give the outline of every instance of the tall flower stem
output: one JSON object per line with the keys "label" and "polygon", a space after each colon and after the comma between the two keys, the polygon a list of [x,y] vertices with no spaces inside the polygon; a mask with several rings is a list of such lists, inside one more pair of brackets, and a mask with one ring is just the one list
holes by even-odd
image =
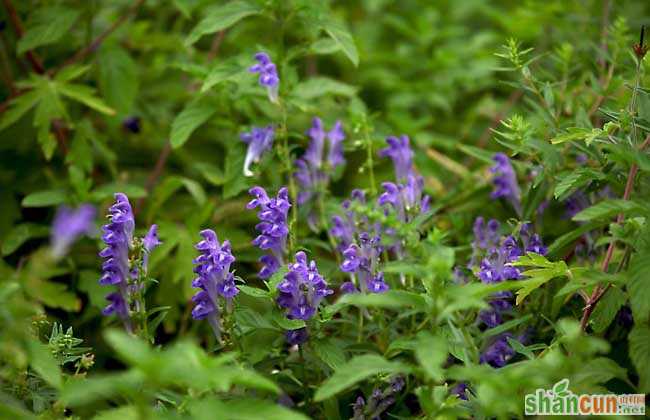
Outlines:
{"label": "tall flower stem", "polygon": [[287,115],[287,110],[281,97],[279,100],[279,104],[281,115],[280,135],[282,139],[281,146],[281,154],[285,167],[285,171],[288,178],[289,192],[291,204],[291,220],[289,228],[289,241],[288,239],[289,253],[291,254],[295,252],[297,243],[298,212],[297,199],[297,189],[292,171],[293,169],[293,164],[291,157],[288,140]]}

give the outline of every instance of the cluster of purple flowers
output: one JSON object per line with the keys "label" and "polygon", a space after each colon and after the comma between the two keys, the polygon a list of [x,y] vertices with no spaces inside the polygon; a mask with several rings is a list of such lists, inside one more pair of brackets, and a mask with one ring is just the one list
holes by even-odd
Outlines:
{"label": "cluster of purple flowers", "polygon": [[254,55],[254,57],[257,63],[249,68],[249,71],[253,73],[259,73],[259,84],[267,89],[268,96],[271,102],[276,103],[278,102],[279,77],[277,72],[276,65],[271,60],[268,54],[263,52],[259,52]]}
{"label": "cluster of purple flowers", "polygon": [[54,219],[51,231],[51,251],[53,256],[58,259],[66,255],[73,243],[83,235],[93,235],[95,232],[95,221],[96,211],[95,207],[89,204],[84,204],[75,209],[66,206],[62,206],[58,209]]}
{"label": "cluster of purple flowers", "polygon": [[[298,205],[302,205],[308,202],[318,195],[322,194],[329,182],[331,172],[336,168],[345,163],[343,152],[343,142],[345,136],[341,122],[337,121],[332,129],[326,133],[320,118],[315,117],[312,121],[312,127],[306,132],[311,140],[303,156],[295,161],[296,170],[294,176],[300,189],[297,198]],[[315,229],[312,212],[309,217],[310,225]]]}
{"label": "cluster of purple flowers", "polygon": [[383,192],[378,199],[379,205],[387,210],[392,209],[396,214],[399,221],[408,222],[416,215],[430,211],[430,197],[424,193],[424,178],[416,173],[413,166],[413,152],[410,146],[408,136],[404,135],[400,137],[387,137],[388,146],[380,151],[380,156],[392,158],[397,183],[387,182],[382,183]]}
{"label": "cluster of purple flowers", "polygon": [[277,300],[278,305],[286,310],[287,318],[292,319],[307,320],[314,316],[317,308],[322,299],[334,292],[328,286],[323,277],[319,273],[315,261],[307,261],[307,257],[305,253],[301,251],[296,253],[295,258],[295,263],[289,264],[288,268],[289,270],[282,280],[277,286],[279,293]]}
{"label": "cluster of purple flowers", "polygon": [[388,386],[383,389],[375,388],[367,401],[360,395],[352,406],[353,410],[353,420],[370,420],[379,419],[382,413],[384,413],[389,407],[395,403],[396,399],[396,395],[404,389],[405,383],[403,376],[397,376],[390,379]]}
{"label": "cluster of purple flowers", "polygon": [[247,151],[244,164],[243,172],[245,176],[253,176],[253,172],[249,169],[252,163],[258,163],[264,153],[272,148],[275,134],[275,131],[272,125],[265,127],[253,127],[250,132],[242,133],[240,136],[241,140],[248,145]]}
{"label": "cluster of purple flowers", "polygon": [[134,240],[135,221],[128,197],[122,193],[115,193],[115,202],[109,209],[109,223],[103,226],[103,232],[102,239],[106,246],[99,254],[104,260],[102,267],[103,274],[99,281],[103,285],[117,286],[117,290],[106,297],[110,304],[103,311],[104,315],[116,314],[123,322],[128,330],[131,330],[130,315],[130,306],[133,295],[140,292],[144,288],[140,274],[146,274],[149,253],[160,244],[157,235],[157,225],[152,225],[144,239],[137,244],[143,252],[135,257],[132,264],[129,257],[129,252],[137,246]]}
{"label": "cluster of purple flowers", "polygon": [[389,286],[384,280],[383,272],[379,271],[379,264],[380,256],[384,249],[381,243],[380,226],[376,224],[370,224],[367,218],[357,215],[353,208],[353,202],[362,205],[366,204],[365,194],[360,190],[352,190],[352,199],[343,201],[343,216],[336,215],[332,217],[332,227],[329,232],[338,242],[338,248],[344,259],[340,267],[342,271],[351,275],[351,280],[343,283],[340,290],[344,293],[364,292],[379,293],[389,290]]}
{"label": "cluster of purple flowers", "polygon": [[262,187],[257,186],[250,189],[249,192],[255,198],[247,204],[247,209],[259,208],[257,215],[260,221],[255,227],[259,234],[253,241],[253,244],[265,251],[270,251],[270,254],[263,255],[259,261],[264,265],[259,273],[259,277],[263,279],[268,279],[276,272],[283,263],[286,250],[286,243],[289,230],[287,222],[288,213],[291,206],[288,195],[288,191],[285,186],[279,190],[276,198],[270,198]]}
{"label": "cluster of purple flowers", "polygon": [[517,181],[516,174],[507,155],[500,153],[496,153],[493,157],[495,165],[490,168],[490,170],[494,175],[493,181],[494,188],[491,194],[492,199],[505,198],[514,208],[518,215],[521,215],[521,193]]}
{"label": "cluster of purple flowers", "polygon": [[197,320],[207,319],[217,339],[220,340],[219,301],[219,296],[225,299],[228,309],[232,299],[239,291],[234,280],[234,275],[230,270],[231,265],[235,260],[228,240],[220,243],[217,236],[213,230],[207,229],[199,232],[203,239],[194,246],[201,254],[192,261],[195,265],[194,270],[197,276],[192,283],[193,287],[200,289],[191,299],[196,304],[192,312],[193,318]]}
{"label": "cluster of purple flowers", "polygon": [[[528,223],[523,224],[519,230],[518,241],[513,235],[500,236],[500,223],[493,219],[486,222],[481,216],[475,220],[474,229],[473,254],[469,266],[477,270],[476,275],[484,283],[488,284],[501,282],[505,280],[515,280],[522,278],[521,271],[511,264],[521,256],[530,252],[545,255],[547,251],[540,236],[532,231],[532,226]],[[490,300],[490,309],[481,311],[479,315],[480,320],[489,328],[493,328],[503,323],[502,315],[512,309],[512,292],[504,291],[493,294]],[[480,359],[481,363],[488,363],[495,367],[502,367],[515,353],[508,343],[508,335],[504,334],[497,337],[483,352]]]}

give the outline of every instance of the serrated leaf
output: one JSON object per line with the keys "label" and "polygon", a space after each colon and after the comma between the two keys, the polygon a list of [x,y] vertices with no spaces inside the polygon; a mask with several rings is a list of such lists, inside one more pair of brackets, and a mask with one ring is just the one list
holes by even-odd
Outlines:
{"label": "serrated leaf", "polygon": [[98,56],[99,66],[99,86],[103,96],[109,105],[121,114],[126,114],[131,111],[138,93],[138,72],[137,65],[125,49],[115,45],[108,47],[102,47]]}
{"label": "serrated leaf", "polygon": [[310,343],[310,347],[319,358],[332,369],[335,370],[344,365],[346,361],[345,355],[342,349],[331,339],[326,339],[324,340],[314,341]]}
{"label": "serrated leaf", "polygon": [[101,100],[101,99],[95,96],[95,90],[89,86],[77,84],[66,83],[66,84],[58,84],[58,90],[61,94],[70,98],[106,115],[114,115],[115,111]]}
{"label": "serrated leaf", "polygon": [[49,227],[30,223],[24,223],[16,226],[7,234],[2,242],[2,255],[6,256],[11,254],[19,248],[23,244],[30,239],[46,237],[48,236],[50,231]]}
{"label": "serrated leaf", "polygon": [[173,148],[179,148],[187,141],[194,130],[207,121],[210,117],[216,113],[216,109],[212,103],[202,98],[198,98],[187,105],[176,117],[172,123],[170,139]]}
{"label": "serrated leaf", "polygon": [[519,282],[523,285],[517,292],[516,301],[516,305],[520,305],[526,297],[535,290],[551,280],[557,277],[567,276],[569,272],[567,265],[564,261],[551,262],[541,255],[533,253],[528,253],[527,255],[519,257],[519,259],[511,265],[517,266],[538,267],[525,270],[522,274],[526,279]]}
{"label": "serrated leaf", "polygon": [[408,373],[412,370],[410,366],[401,363],[388,361],[381,356],[370,354],[364,354],[366,355],[356,356],[336,370],[332,376],[323,382],[314,395],[314,401],[319,402],[331,397],[351,386],[371,376],[379,374],[385,374]]}
{"label": "serrated leaf", "polygon": [[202,36],[226,29],[246,17],[257,14],[261,12],[259,8],[244,1],[233,1],[223,5],[217,5],[209,9],[206,15],[191,32],[185,42],[188,46],[199,40]]}
{"label": "serrated leaf", "polygon": [[619,199],[613,199],[609,200],[603,201],[583,210],[572,218],[572,220],[582,222],[594,220],[598,219],[611,218],[620,213],[629,215],[641,212],[645,209],[643,206],[637,202]]}
{"label": "serrated leaf", "polygon": [[639,380],[638,392],[646,393],[650,392],[650,329],[645,325],[636,324],[628,336],[629,342],[629,355],[636,369],[640,379]]}
{"label": "serrated leaf", "polygon": [[48,190],[44,191],[39,191],[31,193],[25,197],[23,199],[21,203],[22,207],[47,207],[57,205],[62,203],[65,201],[66,195],[65,191],[61,190]]}
{"label": "serrated leaf", "polygon": [[606,330],[614,319],[620,309],[625,303],[627,300],[626,294],[620,289],[612,286],[598,303],[591,316],[590,321],[594,332],[600,333]]}
{"label": "serrated leaf", "polygon": [[57,6],[45,7],[35,9],[31,15],[25,32],[16,45],[18,54],[22,54],[37,47],[51,44],[56,42],[64,35],[68,32],[81,13],[77,10]]}
{"label": "serrated leaf", "polygon": [[606,178],[602,173],[587,168],[580,168],[559,178],[559,181],[554,191],[554,197],[558,200],[563,201],[573,192],[592,181]]}

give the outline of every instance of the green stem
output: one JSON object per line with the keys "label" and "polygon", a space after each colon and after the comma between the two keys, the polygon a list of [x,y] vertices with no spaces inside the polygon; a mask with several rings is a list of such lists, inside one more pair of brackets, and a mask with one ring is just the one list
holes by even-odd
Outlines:
{"label": "green stem", "polygon": [[374,169],[372,140],[370,136],[368,128],[368,124],[366,116],[364,115],[363,127],[364,137],[365,144],[367,153],[366,161],[366,165],[369,171],[370,191],[371,196],[375,197],[377,193]]}
{"label": "green stem", "polygon": [[281,98],[279,101],[279,105],[281,113],[281,120],[280,133],[282,137],[282,145],[281,152],[285,167],[285,171],[288,178],[290,201],[291,199],[291,220],[289,226],[289,244],[288,242],[289,253],[292,254],[296,251],[297,243],[298,214],[297,197],[297,189],[292,172],[293,164],[290,153],[288,141],[287,116],[287,110]]}

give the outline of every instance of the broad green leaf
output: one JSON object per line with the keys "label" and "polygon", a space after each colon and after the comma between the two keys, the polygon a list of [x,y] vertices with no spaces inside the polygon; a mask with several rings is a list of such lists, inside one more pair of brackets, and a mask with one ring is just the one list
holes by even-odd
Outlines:
{"label": "broad green leaf", "polygon": [[102,47],[98,55],[99,81],[99,86],[103,96],[109,105],[121,114],[126,114],[132,111],[133,105],[138,94],[138,71],[136,63],[125,49],[115,45],[108,47]]}
{"label": "broad green leaf", "polygon": [[571,380],[572,384],[590,385],[603,384],[612,379],[617,378],[627,382],[629,382],[626,369],[618,365],[614,360],[604,357],[599,357],[587,362],[586,364],[579,366],[579,372],[572,377]]}
{"label": "broad green leaf", "polygon": [[639,382],[638,392],[646,393],[650,392],[650,328],[646,325],[636,324],[628,336],[629,342],[629,355],[636,369],[640,379]]}
{"label": "broad green leaf", "polygon": [[303,414],[289,409],[275,402],[271,401],[248,398],[242,399],[233,399],[221,401],[214,398],[196,401],[192,401],[189,405],[189,411],[192,415],[192,419],[203,420],[256,420],[260,419],[269,420],[307,420],[308,418]]}
{"label": "broad green leaf", "polygon": [[147,196],[147,191],[142,187],[138,185],[121,183],[122,182],[115,182],[102,185],[96,188],[91,195],[94,200],[99,201],[114,197],[115,193],[121,192],[127,195],[131,199],[141,198]]}
{"label": "broad green leaf", "polygon": [[186,189],[194,199],[198,205],[203,205],[207,199],[205,191],[201,185],[201,184],[195,181],[188,178],[182,177],[181,180],[182,184],[184,185]]}
{"label": "broad green leaf", "polygon": [[197,162],[194,166],[199,173],[210,183],[215,186],[219,186],[223,185],[227,181],[221,168],[218,167],[209,163],[201,162]]}
{"label": "broad green leaf", "polygon": [[141,412],[139,412],[137,407],[132,405],[126,405],[110,410],[101,411],[93,417],[93,420],[136,420],[140,418]]}
{"label": "broad green leaf", "polygon": [[47,226],[38,225],[31,223],[24,223],[14,227],[6,236],[2,242],[2,255],[5,256],[11,254],[19,248],[23,244],[30,239],[46,237],[50,234],[50,228]]}
{"label": "broad green leaf", "polygon": [[356,94],[357,88],[330,78],[324,77],[313,77],[297,84],[292,92],[294,96],[302,100],[312,100],[324,96],[337,96],[350,97]]}
{"label": "broad green leaf", "polygon": [[258,14],[262,11],[256,6],[244,1],[232,1],[224,5],[216,5],[209,9],[206,15],[191,32],[185,42],[188,46],[199,40],[202,36],[226,29],[246,17],[253,15]]}
{"label": "broad green leaf", "polygon": [[441,337],[432,335],[428,333],[421,333],[418,337],[417,344],[415,348],[415,355],[420,365],[424,370],[429,379],[436,382],[441,382],[444,378],[443,365],[446,361],[448,356],[447,343],[445,339]]}
{"label": "broad green leaf", "polygon": [[198,98],[187,105],[176,117],[172,123],[170,139],[173,148],[179,148],[188,140],[193,131],[208,120],[211,116],[215,114],[217,110],[214,105],[210,101]]}
{"label": "broad green leaf", "polygon": [[18,54],[22,54],[37,47],[52,44],[56,42],[67,33],[80,15],[80,11],[69,8],[54,6],[34,9],[27,23],[27,27],[23,36],[18,40],[17,47]]}
{"label": "broad green leaf", "polygon": [[557,200],[563,201],[572,193],[576,191],[576,190],[592,181],[604,179],[605,177],[601,172],[586,168],[580,168],[559,178],[559,181],[555,188],[554,195]]}
{"label": "broad green leaf", "polygon": [[645,209],[643,206],[637,202],[619,199],[612,199],[610,200],[602,201],[582,211],[574,216],[572,220],[582,222],[606,218],[611,218],[620,213],[629,215],[641,212]]}
{"label": "broad green leaf", "polygon": [[145,365],[152,358],[153,352],[145,341],[130,335],[120,330],[107,330],[104,335],[106,340],[116,353],[117,356],[122,360],[132,366]]}
{"label": "broad green leaf", "polygon": [[337,302],[341,304],[357,306],[364,306],[396,309],[410,307],[414,307],[421,310],[425,305],[425,300],[423,296],[415,293],[399,290],[390,290],[384,293],[372,294],[355,293],[342,296]]}
{"label": "broad green leaf", "polygon": [[60,400],[70,407],[76,407],[92,403],[98,401],[104,401],[121,394],[128,395],[132,395],[141,389],[144,378],[143,373],[135,370],[106,375],[93,375],[87,378],[83,377],[78,378],[74,377],[67,381],[63,387],[60,394]]}
{"label": "broad green leaf", "polygon": [[46,345],[32,339],[27,342],[31,367],[50,385],[58,389],[62,388],[62,374],[58,363],[49,350]]}
{"label": "broad green leaf", "polygon": [[201,93],[207,92],[209,90],[213,87],[225,81],[236,81],[245,76],[249,76],[249,73],[246,67],[237,62],[228,62],[224,63],[221,63],[212,68],[205,79],[201,88]]}
{"label": "broad green leaf", "polygon": [[388,361],[381,356],[370,354],[366,354],[353,358],[336,370],[332,376],[325,380],[317,390],[314,396],[314,401],[319,402],[331,397],[351,386],[366,379],[367,378],[379,374],[395,374],[400,373],[405,374],[411,372],[411,367],[401,363]]}
{"label": "broad green leaf", "polygon": [[629,294],[631,307],[635,323],[647,323],[650,318],[650,236],[649,238],[650,228],[646,227],[643,231],[639,232],[639,243],[637,247],[637,253],[632,256],[628,272],[629,276],[629,281],[627,288]]}
{"label": "broad green leaf", "polygon": [[609,326],[616,316],[621,307],[627,302],[627,296],[619,287],[611,287],[601,299],[591,315],[590,321],[594,332],[599,333],[604,332]]}
{"label": "broad green leaf", "polygon": [[344,353],[340,346],[331,339],[324,339],[326,340],[310,341],[310,347],[318,357],[327,365],[334,370],[338,369],[345,364],[346,358]]}
{"label": "broad green leaf", "polygon": [[58,90],[61,94],[70,98],[106,115],[114,115],[115,111],[101,100],[101,99],[95,96],[95,90],[89,86],[77,84],[66,84],[58,84]]}
{"label": "broad green leaf", "polygon": [[359,63],[359,55],[353,38],[349,31],[340,23],[332,19],[325,19],[320,22],[321,28],[337,43],[345,54],[356,67]]}
{"label": "broad green leaf", "polygon": [[30,194],[23,198],[22,203],[21,203],[23,207],[48,207],[60,204],[64,202],[66,197],[65,191],[61,190],[47,190],[45,191],[38,191]]}
{"label": "broad green leaf", "polygon": [[341,50],[341,46],[338,42],[333,39],[329,38],[322,38],[312,43],[310,47],[310,51],[315,54],[320,54],[322,55],[331,54]]}

